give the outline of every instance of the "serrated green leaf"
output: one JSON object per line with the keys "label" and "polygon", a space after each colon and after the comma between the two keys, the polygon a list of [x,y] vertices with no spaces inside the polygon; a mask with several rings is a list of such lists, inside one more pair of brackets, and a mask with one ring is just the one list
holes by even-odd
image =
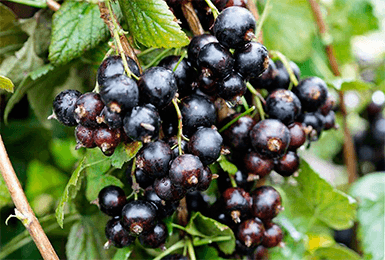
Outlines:
{"label": "serrated green leaf", "polygon": [[130,161],[138,152],[141,148],[142,146],[142,142],[136,141],[135,142],[127,143],[129,144],[122,143],[115,149],[114,154],[110,157],[111,163],[112,166],[116,168],[121,169],[124,163]]}
{"label": "serrated green leaf", "polygon": [[12,94],[14,90],[14,86],[11,80],[8,78],[4,76],[0,75],[0,89],[3,89],[9,92],[12,92]]}
{"label": "serrated green leaf", "polygon": [[115,254],[113,258],[113,260],[125,260],[129,259],[130,256],[133,251],[133,245],[130,245],[130,246],[123,248],[118,249]]}
{"label": "serrated green leaf", "polygon": [[95,148],[97,149],[87,149],[86,155],[87,157],[87,165],[88,163],[87,171],[87,175],[90,176],[96,177],[101,176],[111,168],[110,162],[109,161],[109,157],[107,157],[100,151],[102,150]]}
{"label": "serrated green leaf", "polygon": [[3,178],[2,176],[0,179],[0,210],[3,207],[12,203],[12,200],[10,194]]}
{"label": "serrated green leaf", "polygon": [[385,232],[385,225],[384,221],[385,217],[385,172],[379,172],[366,175],[358,180],[352,187],[350,191],[350,194],[358,199],[359,203],[357,216],[359,224],[358,229],[358,237],[361,243],[364,252],[366,256],[371,255],[373,260],[380,260],[384,259],[385,247],[384,249],[385,240],[384,236]]}
{"label": "serrated green leaf", "polygon": [[310,209],[314,211],[315,217],[336,230],[340,230],[349,228],[353,226],[356,215],[356,211],[357,203],[353,198],[331,186],[328,182],[320,177],[310,166],[305,160],[302,160],[299,175],[296,179],[298,183],[298,187],[300,192]]}
{"label": "serrated green leaf", "polygon": [[67,63],[73,59],[81,56],[85,52],[95,47],[102,41],[106,39],[108,35],[108,30],[102,19],[100,19],[100,13],[98,5],[85,2],[69,1],[65,1],[57,12],[53,15],[51,43],[49,47],[49,59],[54,65],[58,65]]}
{"label": "serrated green leaf", "polygon": [[306,250],[305,246],[302,240],[298,241],[297,239],[293,239],[288,233],[284,233],[283,240],[285,244],[285,246],[281,248],[282,247],[276,247],[269,249],[269,259],[272,260],[280,260],[284,259],[297,260],[303,260],[307,258],[304,258],[304,257]]}
{"label": "serrated green leaf", "polygon": [[87,180],[86,197],[88,201],[92,201],[96,199],[101,189],[107,186],[112,185],[123,187],[124,185],[119,179],[114,176],[110,175],[101,175],[103,176],[93,177],[88,177],[87,175]]}
{"label": "serrated green leaf", "polygon": [[362,258],[356,252],[351,249],[348,248],[337,244],[332,245],[334,246],[326,247],[321,247],[317,249],[314,253],[314,257],[315,255],[318,259],[339,260],[347,260],[345,259],[354,260],[359,260]]}
{"label": "serrated green leaf", "polygon": [[221,156],[220,161],[219,159],[219,164],[224,171],[232,175],[235,175],[238,170],[236,166],[237,165],[235,165],[227,160],[224,156]]}
{"label": "serrated green leaf", "polygon": [[213,239],[220,236],[228,236],[232,238],[224,241],[217,242],[218,247],[223,253],[228,254],[232,254],[235,249],[235,237],[233,232],[228,226],[224,225],[213,219],[203,216],[200,212],[196,212],[190,219],[189,223],[186,227],[186,232],[192,235],[208,238],[208,237]]}
{"label": "serrated green leaf", "polygon": [[167,5],[165,1],[151,0],[133,0],[129,1],[121,0],[119,2],[121,9],[129,27],[129,31],[138,41],[148,47],[157,47],[161,48],[164,47],[169,48],[186,46],[189,42],[187,37],[176,22],[174,16]]}
{"label": "serrated green leaf", "polygon": [[103,244],[101,236],[99,232],[95,227],[95,225],[100,223],[93,223],[92,220],[84,217],[80,221],[74,224],[71,229],[66,246],[66,255],[69,260],[81,260],[108,259],[106,252],[107,251],[103,248]]}

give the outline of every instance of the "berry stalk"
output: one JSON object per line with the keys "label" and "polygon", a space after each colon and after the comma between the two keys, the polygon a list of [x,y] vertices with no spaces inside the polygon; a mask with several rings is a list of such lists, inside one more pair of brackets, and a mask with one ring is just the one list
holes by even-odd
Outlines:
{"label": "berry stalk", "polygon": [[194,36],[204,34],[204,30],[201,24],[193,6],[191,2],[192,1],[187,1],[181,5],[181,7],[183,14],[187,21],[192,32],[193,32]]}
{"label": "berry stalk", "polygon": [[257,107],[261,120],[264,120],[265,118],[265,113],[264,111],[262,102],[265,103],[265,101],[258,91],[248,82],[247,81],[247,85],[246,83],[248,89],[256,98],[255,97]]}

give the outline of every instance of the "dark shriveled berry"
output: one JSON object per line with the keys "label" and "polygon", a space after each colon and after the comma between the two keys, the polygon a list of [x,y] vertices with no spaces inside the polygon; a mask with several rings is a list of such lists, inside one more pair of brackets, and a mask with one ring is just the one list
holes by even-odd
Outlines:
{"label": "dark shriveled berry", "polygon": [[123,216],[122,223],[123,227],[133,235],[137,236],[143,233],[147,233],[151,231],[156,224],[156,208],[151,202],[142,200],[135,200],[128,203],[123,207],[122,212],[122,218]]}
{"label": "dark shriveled berry", "polygon": [[126,196],[122,188],[121,188],[117,186],[111,185],[106,187],[105,187],[99,192],[98,197],[98,201],[100,210],[106,214],[113,217],[117,216],[121,216],[121,212],[123,208],[126,203]]}
{"label": "dark shriveled berry", "polygon": [[[99,86],[104,86],[105,81],[110,78],[116,76],[125,74],[125,71],[122,59],[120,55],[113,55],[115,56],[110,56],[105,59],[100,65],[97,72]],[[138,66],[135,61],[126,55],[126,58],[128,66],[131,72],[137,76],[138,77],[140,77],[140,71]]]}
{"label": "dark shriveled berry", "polygon": [[80,91],[74,90],[65,90],[61,92],[55,97],[55,98],[53,102],[53,110],[57,120],[63,124],[67,126],[73,126],[77,125],[77,122],[74,116],[75,105],[77,100],[81,95]]}
{"label": "dark shriveled berry", "polygon": [[308,113],[304,113],[299,117],[299,121],[302,122],[303,125],[307,126],[311,126],[313,129],[310,134],[310,140],[313,141],[317,141],[321,134],[324,129],[325,123],[325,118],[321,113],[317,112],[310,112]]}
{"label": "dark shriveled berry", "polygon": [[268,223],[265,227],[264,237],[262,243],[263,246],[267,248],[271,248],[276,246],[280,244],[282,240],[283,236],[282,229],[276,224],[272,223]]}
{"label": "dark shriveled berry", "polygon": [[158,222],[150,233],[142,234],[144,235],[139,236],[139,241],[143,246],[151,248],[157,248],[164,244],[166,240],[168,234],[166,225],[162,222]]}
{"label": "dark shriveled berry", "polygon": [[286,125],[293,123],[297,118],[301,112],[301,103],[297,96],[293,92],[289,90],[283,89],[279,89],[274,91],[267,97],[266,102],[266,111],[270,118],[279,120]]}
{"label": "dark shriveled berry", "polygon": [[225,77],[230,73],[233,68],[234,62],[232,55],[228,50],[218,43],[213,42],[207,44],[203,46],[198,56],[198,64],[202,71],[206,76],[213,77]]}
{"label": "dark shriveled berry", "polygon": [[286,177],[290,176],[295,173],[298,169],[300,164],[300,160],[296,152],[290,151],[288,151],[285,155],[275,162],[274,169],[274,170],[282,176]]}
{"label": "dark shriveled berry", "polygon": [[98,146],[105,155],[112,155],[115,149],[119,144],[121,140],[121,136],[120,129],[113,129],[105,127],[101,127],[94,130],[94,141],[96,145],[97,146]]}
{"label": "dark shriveled berry", "polygon": [[242,222],[239,226],[237,232],[237,238],[245,245],[250,248],[254,248],[256,247],[262,242],[264,234],[265,229],[261,220],[257,218],[253,218],[255,219],[249,219]]}
{"label": "dark shriveled berry", "polygon": [[251,211],[253,216],[258,218],[264,221],[268,221],[272,219],[277,216],[279,212],[283,209],[281,205],[282,200],[280,194],[273,187],[269,186],[261,186],[256,189],[252,194],[252,209]]}
{"label": "dark shriveled berry", "polygon": [[188,59],[194,67],[198,67],[197,62],[199,53],[202,48],[202,47],[211,42],[218,42],[218,41],[215,36],[214,36],[210,34],[201,34],[203,35],[198,35],[193,37],[190,42],[188,46]]}
{"label": "dark shriveled berry", "polygon": [[109,128],[113,128],[116,129],[121,128],[123,124],[123,120],[120,114],[110,111],[108,107],[106,106],[105,106],[102,111],[101,113],[96,119],[99,124],[105,123]]}
{"label": "dark shriveled berry", "polygon": [[234,66],[234,70],[241,74],[244,79],[257,78],[268,68],[269,64],[269,59],[267,49],[262,44],[255,42],[251,42],[246,44],[243,48],[237,49],[234,53],[234,57],[235,61]]}
{"label": "dark shriveled berry", "polygon": [[335,126],[335,115],[334,111],[330,110],[328,114],[324,116],[324,130],[328,130],[334,128]]}
{"label": "dark shriveled berry", "polygon": [[90,92],[82,95],[78,98],[75,105],[74,116],[76,120],[76,122],[88,127],[97,127],[98,125],[96,118],[99,116],[102,111],[104,107],[104,104],[99,94],[97,93]]}
{"label": "dark shriveled berry", "polygon": [[135,241],[136,237],[131,235],[125,230],[121,224],[120,219],[112,219],[107,222],[105,229],[105,233],[108,240],[113,243],[114,246],[118,248],[126,247],[130,245]]}
{"label": "dark shriveled berry", "polygon": [[248,215],[250,211],[251,199],[250,194],[245,191],[241,188],[237,187],[232,187],[227,189],[222,193],[222,197],[224,202],[224,207],[225,211],[229,214],[235,223],[240,223],[242,218]]}
{"label": "dark shriveled berry", "polygon": [[201,178],[202,173],[204,170],[203,164],[197,156],[190,154],[184,154],[179,156],[173,160],[170,166],[169,172],[169,176],[171,181],[174,185],[182,188],[189,191],[195,190],[197,187]]}
{"label": "dark shriveled berry", "polygon": [[293,89],[293,91],[301,101],[303,111],[312,112],[316,111],[325,103],[327,96],[328,90],[325,82],[321,79],[317,77],[309,77],[299,82],[298,86]]}
{"label": "dark shriveled berry", "polygon": [[320,111],[322,115],[326,116],[331,110],[333,110],[336,104],[336,100],[334,96],[329,92],[328,92],[326,100],[324,104],[320,107]]}
{"label": "dark shriveled berry", "polygon": [[178,187],[173,184],[170,179],[168,175],[164,177],[155,179],[153,186],[154,189],[156,193],[162,200],[169,201],[177,201],[181,199],[186,195],[187,191],[187,190],[181,187]]}
{"label": "dark shriveled berry", "polygon": [[94,133],[95,129],[92,127],[87,127],[79,124],[75,129],[75,135],[77,144],[75,148],[76,149],[78,149],[82,147],[88,148],[92,148],[96,147],[96,145],[94,141]]}

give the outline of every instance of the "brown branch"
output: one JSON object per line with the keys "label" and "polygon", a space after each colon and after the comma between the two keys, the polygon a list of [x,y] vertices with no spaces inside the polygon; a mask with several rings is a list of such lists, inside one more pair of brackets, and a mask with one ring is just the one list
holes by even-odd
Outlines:
{"label": "brown branch", "polygon": [[46,0],[46,1],[48,8],[55,12],[59,10],[61,6],[60,4],[53,0]]}
{"label": "brown branch", "polygon": [[[349,183],[354,182],[358,178],[357,171],[356,158],[356,154],[352,137],[348,128],[347,119],[347,113],[345,104],[344,99],[344,92],[339,90],[340,106],[340,110],[343,116],[344,142],[343,152],[344,156],[344,161],[347,167],[348,175],[348,179]],[[308,0],[310,5],[320,34],[323,39],[327,33],[327,27],[322,16],[321,10],[319,4],[314,0]],[[330,67],[332,71],[335,76],[341,76],[336,58],[334,54],[333,46],[330,44],[325,44],[325,51],[327,55]]]}
{"label": "brown branch", "polygon": [[[260,18],[259,12],[256,5],[256,1],[252,0],[248,0],[247,3],[247,7],[249,10],[253,15],[256,21],[258,21]],[[258,43],[259,41],[262,45],[263,43],[263,34],[262,29],[258,36]]]}
{"label": "brown branch", "polygon": [[16,207],[15,211],[17,216],[22,222],[30,234],[37,247],[41,254],[44,259],[49,260],[57,260],[59,259],[57,255],[29,204],[19,181],[14,170],[10,161],[3,142],[1,135],[0,136],[0,170],[11,196],[14,203]]}
{"label": "brown branch", "polygon": [[188,23],[190,28],[194,35],[195,36],[204,34],[205,32],[201,24],[193,6],[191,2],[192,1],[186,1],[185,3],[181,4],[181,8],[184,15]]}

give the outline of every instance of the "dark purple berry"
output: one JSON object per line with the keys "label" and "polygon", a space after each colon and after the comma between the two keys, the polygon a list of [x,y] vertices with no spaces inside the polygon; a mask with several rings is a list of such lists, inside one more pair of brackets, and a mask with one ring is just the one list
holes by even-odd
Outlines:
{"label": "dark purple berry", "polygon": [[[250,147],[250,138],[249,133],[253,127],[257,122],[250,116],[246,115],[241,117],[234,123],[228,128],[222,132],[222,137],[223,135],[224,142],[232,148],[238,151],[244,151]],[[224,122],[224,124],[229,122],[235,118],[239,116],[239,114],[234,114],[227,118]]]}
{"label": "dark purple berry", "polygon": [[237,187],[231,187],[227,189],[222,193],[222,197],[224,202],[224,209],[231,217],[235,223],[240,223],[242,218],[248,215],[250,211],[251,201],[252,200],[250,196],[246,191],[241,188]]}
{"label": "dark purple berry", "polygon": [[273,187],[269,186],[261,186],[256,189],[252,194],[252,209],[251,211],[253,216],[258,218],[264,221],[269,221],[278,215],[278,214],[283,208],[281,204],[282,199],[279,193]]}
{"label": "dark purple berry", "polygon": [[169,172],[169,176],[171,181],[174,185],[182,188],[189,191],[195,190],[197,187],[201,178],[202,173],[204,170],[203,164],[197,156],[190,154],[184,154],[179,156],[173,160],[170,166]]}
{"label": "dark purple berry", "polygon": [[198,67],[197,62],[199,53],[202,48],[202,47],[211,42],[218,42],[218,41],[215,36],[214,36],[210,34],[201,34],[203,35],[198,35],[193,37],[190,42],[188,46],[188,59],[194,67]]}
{"label": "dark purple berry", "polygon": [[77,100],[81,95],[80,91],[74,90],[65,90],[61,92],[55,97],[55,98],[53,102],[53,110],[57,120],[63,124],[67,126],[73,126],[77,125],[77,122],[74,116],[75,105]]}
{"label": "dark purple berry", "polygon": [[255,125],[250,133],[251,142],[254,149],[258,152],[263,156],[274,158],[280,157],[284,155],[289,145],[290,141],[290,134],[289,130],[283,123],[278,120],[274,119],[266,119],[261,121]]}
{"label": "dark purple berry", "polygon": [[330,110],[328,114],[324,116],[324,130],[328,130],[335,127],[335,115],[334,111]]}
{"label": "dark purple berry", "polygon": [[92,148],[96,147],[96,145],[94,141],[94,133],[95,129],[91,127],[87,127],[79,124],[75,129],[75,135],[77,144],[75,148],[76,149],[78,149],[82,147],[88,148]]}
{"label": "dark purple berry", "polygon": [[[97,72],[99,86],[104,86],[105,81],[110,78],[116,76],[122,75],[125,74],[125,71],[122,59],[120,55],[116,55],[114,56],[110,56],[105,59],[100,65]],[[140,77],[140,71],[138,66],[135,61],[126,55],[127,64],[130,71],[138,77]]]}
{"label": "dark purple berry", "polygon": [[123,227],[132,234],[137,236],[143,233],[144,234],[150,232],[156,224],[156,208],[151,202],[142,200],[135,200],[131,201],[124,206],[122,210],[122,218],[123,216],[122,223]]}
{"label": "dark purple berry", "polygon": [[265,230],[263,224],[261,220],[257,218],[253,218],[255,219],[249,219],[242,222],[239,226],[236,234],[238,239],[239,240],[245,245],[250,248],[256,248],[263,240],[264,232]]}
{"label": "dark purple berry", "polygon": [[228,75],[232,71],[234,63],[234,60],[231,53],[228,50],[218,43],[215,42],[211,42],[202,47],[199,53],[198,58],[198,64],[203,73],[208,77],[224,77]]}
{"label": "dark purple berry", "polygon": [[125,247],[130,245],[135,241],[136,237],[131,235],[125,230],[121,224],[120,219],[112,219],[107,222],[105,229],[105,233],[107,238],[110,242],[112,242],[115,247],[120,248]]}
{"label": "dark purple berry", "polygon": [[104,103],[103,103],[99,94],[97,93],[90,92],[82,95],[78,98],[75,105],[74,116],[77,122],[85,126],[90,127],[97,127],[98,125],[96,118],[99,116],[102,111],[104,107]]}
{"label": "dark purple berry", "polygon": [[228,101],[238,102],[241,97],[245,93],[247,88],[245,83],[243,79],[239,74],[235,72],[231,72],[230,74],[226,76],[218,86],[218,95],[225,100]]}
{"label": "dark purple berry", "polygon": [[317,77],[310,77],[300,81],[297,87],[293,88],[293,91],[301,101],[303,111],[314,112],[318,110],[325,102],[327,97],[328,90],[325,82],[321,79]]}
{"label": "dark purple berry", "polygon": [[282,241],[283,236],[282,229],[276,224],[272,223],[268,223],[265,227],[264,237],[262,243],[263,246],[267,248],[271,248],[276,246],[280,244]]}
{"label": "dark purple berry", "polygon": [[251,256],[251,260],[268,260],[268,249],[262,245],[259,245],[254,251]]}
{"label": "dark purple berry", "polygon": [[199,191],[204,191],[208,189],[211,183],[212,179],[212,174],[210,169],[207,165],[202,172],[201,177],[198,184],[197,189]]}
{"label": "dark purple berry", "polygon": [[199,76],[197,85],[198,83],[199,90],[200,90],[207,95],[211,96],[215,96],[217,93],[219,85],[220,80],[217,78],[210,76],[208,76],[203,73],[202,72]]}
{"label": "dark purple berry", "polygon": [[336,100],[334,96],[329,92],[328,92],[326,100],[324,104],[320,107],[320,111],[322,115],[326,116],[331,110],[333,110],[336,104]]}
{"label": "dark purple berry", "polygon": [[121,188],[117,186],[112,185],[105,187],[99,192],[98,197],[98,201],[100,210],[106,214],[113,217],[117,216],[121,216],[121,213],[123,208],[126,203],[126,197],[125,193],[122,188]]}
{"label": "dark purple berry", "polygon": [[158,140],[158,141],[147,143],[140,151],[137,156],[137,160],[136,162],[138,167],[144,170],[146,174],[155,178],[160,178],[167,175],[169,167],[169,164],[172,158],[172,152],[169,145],[162,140]]}
{"label": "dark purple berry", "polygon": [[161,121],[159,114],[156,108],[150,104],[147,104],[143,106],[138,106],[132,109],[131,113],[127,113],[123,121],[123,126],[124,130],[128,137],[134,140],[141,141],[146,143],[152,140],[156,140],[158,138],[160,125]]}
{"label": "dark purple berry", "polygon": [[105,127],[101,127],[94,130],[94,141],[96,145],[97,146],[98,146],[105,155],[112,155],[115,149],[119,144],[121,140],[121,136],[120,129],[112,129]]}
{"label": "dark purple berry", "polygon": [[319,137],[324,129],[325,121],[325,117],[321,114],[318,112],[308,112],[310,113],[306,113],[302,114],[299,118],[299,121],[303,123],[304,126],[311,126],[312,130],[310,134],[310,140],[314,141],[318,140]]}
{"label": "dark purple berry", "polygon": [[167,176],[160,179],[155,179],[153,186],[154,189],[156,193],[162,200],[169,201],[177,201],[181,199],[185,196],[187,192],[186,189],[182,188],[183,187],[178,187],[173,184],[168,176]]}
{"label": "dark purple berry", "polygon": [[139,237],[139,241],[144,247],[149,248],[157,248],[164,244],[166,240],[168,234],[166,225],[162,222],[158,222],[153,229],[153,230],[148,233],[140,235]]}
{"label": "dark purple berry", "polygon": [[289,90],[283,89],[279,89],[274,91],[267,97],[266,102],[266,111],[270,118],[279,120],[286,125],[293,123],[297,118],[301,112],[301,103],[298,98],[294,93]]}
{"label": "dark purple berry", "polygon": [[163,67],[152,67],[144,72],[138,83],[139,88],[140,92],[140,99],[143,104],[150,103],[159,109],[167,106],[171,101],[174,97],[177,92],[178,88],[176,79],[172,71]]}
{"label": "dark purple berry", "polygon": [[300,164],[300,160],[296,152],[290,151],[288,151],[285,155],[276,161],[274,166],[274,170],[281,175],[285,177],[291,176],[293,174],[298,170]]}
{"label": "dark purple berry", "polygon": [[177,208],[179,201],[172,201],[168,200],[166,201],[161,199],[157,194],[152,186],[148,186],[144,192],[144,196],[145,200],[149,201],[155,205],[156,207],[157,213],[157,217],[160,219],[164,218],[173,214]]}
{"label": "dark purple berry", "polygon": [[106,106],[105,106],[102,111],[101,113],[96,119],[99,124],[105,123],[109,128],[117,129],[122,127],[123,125],[122,118],[120,114],[110,111],[108,107]]}
{"label": "dark purple berry", "polygon": [[[136,166],[134,174],[136,181],[142,189],[143,187],[144,189],[153,184],[154,180],[154,178],[148,175],[141,169],[137,167]],[[126,171],[127,179],[128,177],[128,182],[130,186],[134,183],[132,183],[131,172],[131,167],[128,167]]]}
{"label": "dark purple berry", "polygon": [[268,68],[269,64],[269,59],[267,49],[262,44],[255,42],[251,42],[246,44],[243,48],[237,49],[234,53],[234,57],[235,61],[234,66],[234,70],[241,74],[244,79],[257,78]]}
{"label": "dark purple berry", "polygon": [[254,38],[254,34],[256,22],[253,15],[248,9],[241,7],[236,6],[232,6],[225,9],[220,13],[215,21],[213,29],[214,34],[220,43],[224,46],[228,48],[239,48],[249,42]]}
{"label": "dark purple berry", "polygon": [[303,127],[302,123],[296,122],[295,122],[288,127],[290,132],[290,141],[289,148],[287,149],[294,151],[296,150],[304,144],[306,140],[306,134]]}
{"label": "dark purple berry", "polygon": [[274,163],[272,159],[261,156],[260,154],[254,151],[250,151],[245,154],[245,155],[243,159],[244,167],[249,179],[253,180],[262,178],[269,174],[274,167]]}

